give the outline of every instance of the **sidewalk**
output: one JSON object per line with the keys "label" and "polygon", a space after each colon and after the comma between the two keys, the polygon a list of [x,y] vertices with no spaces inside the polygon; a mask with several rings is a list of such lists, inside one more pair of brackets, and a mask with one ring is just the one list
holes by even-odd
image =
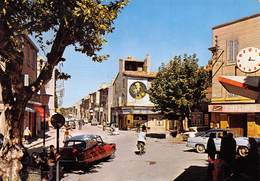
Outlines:
{"label": "sidewalk", "polygon": [[[43,145],[43,138],[41,137],[39,137],[33,140],[28,143],[24,143],[24,146],[29,149],[33,148],[42,147]],[[50,145],[49,143],[53,141],[54,139],[55,141],[56,135],[56,131],[55,129],[50,127],[49,132],[48,130],[45,134],[45,146],[49,146]]]}

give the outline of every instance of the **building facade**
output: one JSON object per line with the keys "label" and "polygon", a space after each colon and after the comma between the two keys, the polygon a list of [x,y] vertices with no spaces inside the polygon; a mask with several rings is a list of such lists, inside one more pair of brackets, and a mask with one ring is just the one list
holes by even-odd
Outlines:
{"label": "building facade", "polygon": [[[212,96],[211,103],[209,106],[209,110],[211,113],[211,127],[230,128],[234,131],[237,136],[260,137],[260,101],[259,97],[260,93],[260,72],[258,68],[260,64],[259,58],[260,38],[259,34],[260,32],[260,13],[252,16],[244,18],[217,26],[213,27],[213,47],[210,48],[213,54],[212,59]],[[259,65],[255,65],[256,62]],[[253,56],[259,54],[255,57]]]}
{"label": "building facade", "polygon": [[[23,63],[22,72],[24,79],[24,86],[29,86],[29,84],[35,81],[37,77],[37,57],[38,49],[36,46],[28,36],[24,35],[20,37],[19,41],[21,42],[23,49],[24,59]],[[32,96],[32,97],[28,102],[25,109],[23,125],[21,129],[21,133],[26,128],[24,127],[29,127],[33,137],[38,135],[42,133],[42,127],[39,113],[37,113],[37,109],[35,109],[35,106],[37,106],[41,105],[41,101],[39,96],[37,94]],[[0,88],[0,112],[2,112],[4,107],[3,104],[1,94],[2,94],[1,87]]]}
{"label": "building facade", "polygon": [[156,77],[156,73],[150,71],[150,58],[148,55],[143,61],[137,60],[132,57],[127,57],[129,58],[119,60],[119,71],[113,83],[113,92],[112,115],[112,122],[115,122],[119,129],[126,129],[136,127],[137,124],[146,124],[148,127],[153,128],[164,129],[165,121],[161,120],[159,113],[153,111],[154,105],[150,100],[149,95],[145,92],[151,87],[151,81]]}

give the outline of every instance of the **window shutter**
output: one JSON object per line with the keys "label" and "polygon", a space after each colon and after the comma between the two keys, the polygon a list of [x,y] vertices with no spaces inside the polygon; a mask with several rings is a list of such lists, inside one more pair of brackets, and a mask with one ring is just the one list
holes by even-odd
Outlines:
{"label": "window shutter", "polygon": [[238,52],[238,40],[234,40],[234,60],[236,63],[236,59]]}
{"label": "window shutter", "polygon": [[228,62],[230,63],[233,62],[233,40],[230,40],[229,43],[229,58]]}

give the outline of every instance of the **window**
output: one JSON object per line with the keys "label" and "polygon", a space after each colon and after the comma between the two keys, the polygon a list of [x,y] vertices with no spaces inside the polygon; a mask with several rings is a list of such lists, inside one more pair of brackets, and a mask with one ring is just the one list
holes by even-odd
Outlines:
{"label": "window", "polygon": [[236,57],[238,53],[238,47],[239,43],[238,45],[238,40],[230,40],[228,43],[228,59],[227,63],[230,64],[232,64],[236,62]]}
{"label": "window", "polygon": [[96,139],[98,143],[98,145],[103,145],[103,139],[102,141],[101,137],[97,137]]}

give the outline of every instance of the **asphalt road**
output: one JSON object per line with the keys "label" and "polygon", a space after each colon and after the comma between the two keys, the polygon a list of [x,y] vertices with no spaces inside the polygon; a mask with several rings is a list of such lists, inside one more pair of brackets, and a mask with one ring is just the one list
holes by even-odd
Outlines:
{"label": "asphalt road", "polygon": [[120,131],[120,135],[110,136],[99,127],[95,126],[85,125],[82,130],[74,130],[71,135],[76,135],[84,133],[93,133],[101,135],[105,142],[113,142],[117,144],[116,158],[112,159],[96,164],[85,172],[81,171],[74,171],[69,173],[65,173],[65,177],[61,180],[66,181],[143,181],[168,181],[172,180],[183,181],[189,181],[187,180],[196,181],[203,180],[206,173],[207,165],[206,158],[207,160],[207,154],[199,154],[189,149],[182,143],[177,143],[171,139],[162,139],[148,138],[146,148],[146,153],[142,155],[135,154],[137,150],[136,145],[136,133],[133,131]]}

